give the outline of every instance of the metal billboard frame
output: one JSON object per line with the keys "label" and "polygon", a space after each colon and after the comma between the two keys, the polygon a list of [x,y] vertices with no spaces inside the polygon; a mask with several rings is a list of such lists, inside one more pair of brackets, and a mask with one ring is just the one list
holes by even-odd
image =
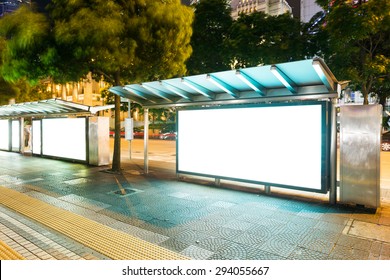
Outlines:
{"label": "metal billboard frame", "polygon": [[[177,130],[179,136],[176,147],[176,172],[179,177],[182,174],[213,178],[218,182],[221,180],[225,180],[249,183],[266,186],[268,190],[271,186],[276,187],[321,193],[327,193],[330,189],[330,176],[331,166],[330,162],[331,152],[330,146],[331,132],[331,121],[330,119],[331,101],[307,101],[305,102],[272,103],[251,104],[245,105],[213,106],[207,107],[182,108],[180,111],[190,111],[203,110],[216,109],[255,108],[277,107],[294,106],[300,106],[321,105],[321,189],[317,190],[313,188],[306,188],[284,184],[279,184],[274,182],[258,181],[235,178],[236,177],[220,176],[213,174],[197,173],[195,172],[179,170],[179,148],[180,132]],[[180,122],[180,114],[178,114],[177,123],[178,125]]]}

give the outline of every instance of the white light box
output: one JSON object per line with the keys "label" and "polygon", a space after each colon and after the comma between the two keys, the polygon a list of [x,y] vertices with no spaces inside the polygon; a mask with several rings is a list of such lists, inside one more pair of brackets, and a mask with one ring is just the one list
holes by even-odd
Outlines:
{"label": "white light box", "polygon": [[33,120],[32,123],[32,150],[33,154],[41,154],[41,120]]}
{"label": "white light box", "polygon": [[56,119],[42,119],[42,155],[85,161],[87,153],[86,146],[86,118],[60,118]]}
{"label": "white light box", "polygon": [[325,150],[326,135],[325,104],[317,102],[308,104],[292,105],[266,105],[255,107],[205,108],[207,109],[179,110],[178,116],[177,172],[197,175],[259,183],[270,185],[325,192],[326,187],[323,178],[326,173],[325,162],[326,157]]}
{"label": "white light box", "polygon": [[7,120],[0,120],[0,149],[3,150],[9,150],[9,121]]}
{"label": "white light box", "polygon": [[19,151],[21,147],[19,146],[21,145],[20,140],[20,132],[21,134],[20,127],[20,121],[18,120],[12,120],[12,125],[11,123],[12,131],[12,151]]}

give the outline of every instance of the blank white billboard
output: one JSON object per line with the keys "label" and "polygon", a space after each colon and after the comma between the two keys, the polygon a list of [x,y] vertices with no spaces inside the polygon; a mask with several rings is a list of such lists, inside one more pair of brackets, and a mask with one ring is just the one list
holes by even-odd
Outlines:
{"label": "blank white billboard", "polygon": [[307,189],[322,192],[324,187],[323,182],[324,166],[325,124],[324,103],[313,103],[301,105],[290,105],[251,107],[218,108],[187,110],[178,111],[177,172],[209,176],[213,177],[263,183],[271,185]]}
{"label": "blank white billboard", "polygon": [[86,147],[86,118],[61,118],[57,119],[42,119],[42,155],[85,161],[87,152]]}
{"label": "blank white billboard", "polygon": [[33,120],[32,125],[32,150],[33,154],[41,154],[41,120]]}
{"label": "blank white billboard", "polygon": [[0,120],[0,149],[3,150],[9,150],[9,121],[7,120]]}
{"label": "blank white billboard", "polygon": [[12,146],[12,151],[20,151],[21,146],[20,139],[21,128],[20,127],[20,121],[18,120],[12,120],[11,124],[12,132],[12,142],[11,140]]}

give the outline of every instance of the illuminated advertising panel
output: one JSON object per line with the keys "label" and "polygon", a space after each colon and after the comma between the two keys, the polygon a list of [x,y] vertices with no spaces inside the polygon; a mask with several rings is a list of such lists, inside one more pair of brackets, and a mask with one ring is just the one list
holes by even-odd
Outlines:
{"label": "illuminated advertising panel", "polygon": [[319,192],[326,192],[327,188],[325,183],[328,171],[326,167],[327,153],[326,145],[327,141],[326,114],[325,101],[306,104],[294,105],[289,104],[281,105],[267,105],[248,107],[225,107],[203,109],[185,110],[178,111],[177,172],[226,179],[230,179]]}
{"label": "illuminated advertising panel", "polygon": [[33,154],[41,154],[41,120],[33,120],[32,125],[32,150]]}
{"label": "illuminated advertising panel", "polygon": [[12,123],[12,151],[20,151],[20,132],[21,134],[20,127],[20,121],[18,120],[13,120]]}
{"label": "illuminated advertising panel", "polygon": [[0,120],[0,150],[9,150],[9,121],[7,120]]}
{"label": "illuminated advertising panel", "polygon": [[86,161],[86,118],[61,118],[57,119],[42,119],[42,155],[51,156],[77,160]]}

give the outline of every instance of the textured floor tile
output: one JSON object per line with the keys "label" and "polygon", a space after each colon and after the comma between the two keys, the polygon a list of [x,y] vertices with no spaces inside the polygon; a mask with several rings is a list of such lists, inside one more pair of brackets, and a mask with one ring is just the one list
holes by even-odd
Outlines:
{"label": "textured floor tile", "polygon": [[161,246],[174,251],[176,252],[180,252],[184,250],[186,248],[190,246],[190,244],[188,244],[179,240],[176,240],[175,238],[171,238],[159,244]]}
{"label": "textured floor tile", "polygon": [[288,259],[295,260],[326,260],[328,256],[327,254],[322,253],[318,251],[308,249],[308,248],[301,247],[297,247],[288,257]]}
{"label": "textured floor tile", "polygon": [[337,245],[340,245],[346,247],[358,249],[367,251],[371,250],[371,247],[373,242],[370,240],[354,237],[346,235],[341,235],[339,239],[337,241]]}
{"label": "textured floor tile", "polygon": [[283,257],[287,257],[294,251],[297,246],[297,245],[281,240],[276,239],[272,239],[265,242],[262,246],[261,244],[260,249],[269,253],[282,256]]}
{"label": "textured floor tile", "polygon": [[329,255],[329,259],[342,260],[364,260],[368,259],[369,253],[368,251],[361,250],[350,247],[340,246],[342,245],[336,245],[332,251]]}
{"label": "textured floor tile", "polygon": [[209,237],[202,240],[197,243],[197,246],[208,250],[213,252],[217,251],[225,246],[230,243],[225,239],[216,237]]}
{"label": "textured floor tile", "polygon": [[231,243],[228,245],[223,247],[214,253],[222,259],[239,260],[243,260],[247,259],[247,248],[245,245],[237,243]]}
{"label": "textured floor tile", "polygon": [[205,249],[192,245],[191,245],[182,251],[180,253],[191,258],[191,259],[200,260],[205,260],[211,257],[214,253]]}

